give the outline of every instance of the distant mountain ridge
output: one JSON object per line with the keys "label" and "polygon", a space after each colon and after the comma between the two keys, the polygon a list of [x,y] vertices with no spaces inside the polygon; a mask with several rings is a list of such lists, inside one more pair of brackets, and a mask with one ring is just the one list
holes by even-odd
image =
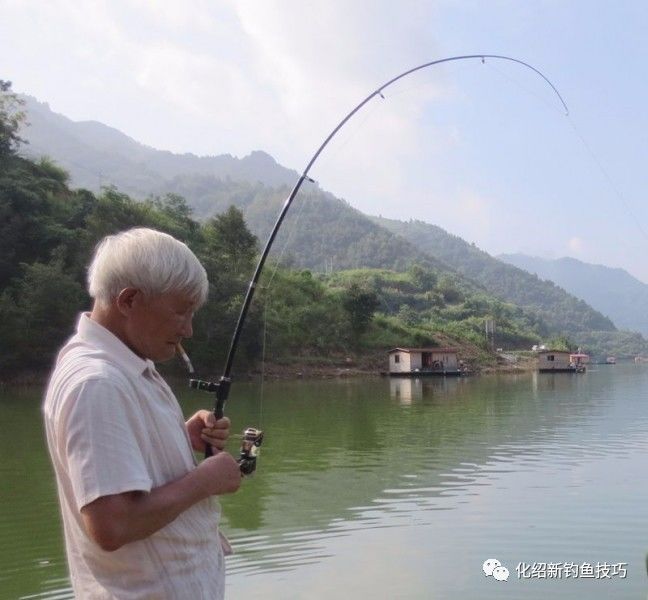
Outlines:
{"label": "distant mountain ridge", "polygon": [[618,327],[648,335],[648,286],[622,269],[586,263],[573,258],[546,259],[519,254],[504,254],[497,257],[503,261],[534,274],[543,279],[552,281],[573,295],[584,300],[588,304],[611,318]]}
{"label": "distant mountain ridge", "polygon": [[421,250],[451,265],[461,274],[477,282],[496,297],[514,304],[534,310],[556,331],[596,330],[601,331],[612,331],[616,329],[613,322],[601,313],[594,310],[585,302],[574,297],[551,282],[541,281],[536,276],[499,260],[460,238],[449,233],[437,226],[416,220],[404,222],[374,216],[372,220],[414,244]]}
{"label": "distant mountain ridge", "polygon": [[[611,321],[554,285],[541,282],[535,277],[495,259],[435,226],[420,222],[405,223],[368,217],[314,184],[308,183],[303,188],[298,206],[290,213],[275,245],[279,249],[285,242],[288,259],[294,266],[316,270],[374,267],[402,270],[416,262],[461,281],[466,289],[478,290],[532,311],[547,333],[590,331],[616,331]],[[119,190],[138,198],[175,193],[185,197],[198,217],[209,217],[225,210],[233,204],[242,210],[251,229],[261,239],[265,239],[298,173],[277,164],[269,154],[258,151],[240,159],[228,155],[201,157],[190,154],[179,155],[144,146],[115,129],[96,122],[75,122],[51,111],[48,105],[26,96],[26,109],[31,126],[21,134],[29,141],[21,153],[35,157],[48,155],[69,172],[74,186],[97,190],[101,185],[114,184]]]}
{"label": "distant mountain ridge", "polygon": [[[30,125],[21,133],[28,141],[20,153],[30,157],[49,156],[70,173],[72,186],[98,191],[102,185],[114,185],[121,191],[139,199],[172,193],[185,197],[197,218],[207,218],[224,211],[233,204],[242,210],[251,229],[261,240],[267,237],[284,201],[300,174],[280,165],[266,152],[256,151],[241,159],[226,155],[203,157],[157,150],[139,143],[115,129],[94,121],[76,122],[51,111],[48,105],[28,96],[23,96]],[[361,266],[403,269],[415,261],[434,269],[455,273],[453,269],[373,223],[358,211],[329,193],[323,192],[316,183],[306,182],[302,186],[299,205],[290,212],[275,244],[276,249],[286,246],[288,257],[295,266],[317,270],[353,268]]]}
{"label": "distant mountain ridge", "polygon": [[23,134],[30,143],[23,147],[23,154],[33,157],[55,153],[56,162],[69,172],[74,185],[96,191],[105,183],[114,183],[119,186],[120,190],[138,197],[146,196],[160,187],[160,182],[180,175],[197,174],[210,175],[218,179],[244,181],[254,184],[258,182],[270,187],[289,185],[297,179],[297,173],[280,165],[266,152],[255,151],[240,160],[228,154],[213,156],[197,156],[193,154],[177,154],[152,148],[136,141],[116,129],[95,121],[74,122],[62,115],[52,112],[48,104],[40,102],[31,96],[20,96],[25,102],[29,125]]}

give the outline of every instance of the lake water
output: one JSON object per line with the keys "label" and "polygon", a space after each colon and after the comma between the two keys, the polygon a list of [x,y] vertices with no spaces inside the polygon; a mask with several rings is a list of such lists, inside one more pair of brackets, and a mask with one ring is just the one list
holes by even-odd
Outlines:
{"label": "lake water", "polygon": [[[648,540],[648,365],[593,366],[585,375],[534,374],[415,380],[365,379],[234,384],[227,410],[237,430],[253,424],[267,431],[257,473],[235,496],[223,498],[223,528],[235,546],[236,554],[228,559],[228,597],[248,600],[353,599],[603,599],[645,598],[648,580],[644,564]],[[0,390],[0,598],[70,598],[53,477],[43,441],[39,389]],[[210,396],[179,388],[178,393],[187,414],[211,402]],[[510,571],[507,582],[484,576],[482,564],[493,557]]]}

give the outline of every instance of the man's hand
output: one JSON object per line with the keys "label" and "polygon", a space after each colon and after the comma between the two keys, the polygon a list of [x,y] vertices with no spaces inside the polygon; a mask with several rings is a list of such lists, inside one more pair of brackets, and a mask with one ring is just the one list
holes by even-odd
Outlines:
{"label": "man's hand", "polygon": [[242,477],[239,466],[235,459],[228,452],[219,453],[203,461],[194,469],[179,479],[153,489],[149,492],[135,491],[101,497],[81,508],[81,513],[87,534],[105,551],[115,551],[125,544],[148,537],[175,519],[194,504],[212,495],[221,495],[235,492],[241,484]]}
{"label": "man's hand", "polygon": [[239,488],[242,480],[242,476],[239,465],[232,455],[227,452],[219,452],[219,453],[205,459],[197,466],[196,473],[201,476],[205,492],[209,495],[222,495],[236,492]]}
{"label": "man's hand", "polygon": [[197,452],[204,452],[207,444],[211,445],[215,453],[223,450],[230,435],[230,420],[226,417],[217,420],[212,412],[207,410],[200,410],[191,417],[185,424],[188,432],[193,449]]}

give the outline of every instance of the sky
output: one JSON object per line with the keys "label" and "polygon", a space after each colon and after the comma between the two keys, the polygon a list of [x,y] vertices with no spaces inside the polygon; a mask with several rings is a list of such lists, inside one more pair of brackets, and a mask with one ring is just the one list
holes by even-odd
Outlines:
{"label": "sky", "polygon": [[264,149],[282,165],[302,172],[317,148],[336,125],[363,98],[402,71],[433,60],[467,54],[502,54],[527,62],[551,80],[570,109],[567,116],[553,89],[531,70],[507,61],[457,61],[421,70],[384,90],[385,99],[375,98],[338,133],[309,172],[321,186],[367,214],[434,223],[493,254],[519,252],[549,258],[568,257],[624,269],[648,283],[648,206],[644,199],[648,188],[648,90],[645,61],[648,56],[648,4],[642,0],[465,0],[461,1],[381,0],[189,0],[182,2],[151,0],[70,1],[0,0],[0,79],[11,80],[15,91],[32,95],[73,120],[99,120],[154,148],[205,155],[230,154],[240,157]]}

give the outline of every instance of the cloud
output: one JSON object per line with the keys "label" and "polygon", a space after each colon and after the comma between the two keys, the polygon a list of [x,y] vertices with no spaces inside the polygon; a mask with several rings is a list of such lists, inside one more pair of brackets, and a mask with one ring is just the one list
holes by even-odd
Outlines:
{"label": "cloud", "polygon": [[[341,118],[364,97],[387,78],[407,66],[412,56],[421,55],[422,48],[426,59],[432,50],[430,42],[422,43],[433,10],[426,2],[410,2],[409,13],[385,1],[374,2],[362,1],[351,3],[335,0],[325,3],[309,3],[272,0],[257,2],[232,0],[228,4],[236,13],[254,58],[251,67],[273,97],[278,114],[268,115],[266,107],[260,106],[259,112],[266,115],[266,122],[283,124],[283,128],[260,132],[264,146],[274,151],[279,160],[296,168],[300,168]],[[389,108],[381,108],[381,118],[372,123],[373,130],[357,140],[363,151],[354,150],[355,171],[360,171],[370,162],[373,149],[389,143],[411,143],[416,131],[411,112],[419,112],[427,97],[421,93],[408,116]],[[340,182],[350,179],[342,165],[342,175],[333,178]],[[420,42],[416,52],[411,52],[414,38]],[[409,26],[409,35],[404,35],[404,28]],[[419,22],[413,16],[421,16]]]}
{"label": "cloud", "polygon": [[[288,166],[300,170],[327,134],[351,108],[380,83],[411,65],[412,56],[423,62],[435,57],[435,46],[428,32],[437,17],[436,4],[423,0],[410,0],[406,10],[385,0],[348,2],[340,0],[312,4],[290,0],[224,0],[218,3],[196,0],[189,6],[158,0],[98,0],[81,4],[67,0],[53,0],[44,5],[34,0],[4,1],[9,19],[4,28],[16,67],[24,76],[15,89],[34,94],[71,118],[101,120],[152,146],[181,152],[246,154],[255,149],[264,149]],[[378,108],[367,107],[338,138],[327,154],[341,153],[342,158],[320,174],[323,186],[350,197],[357,189],[352,183],[356,174],[381,167],[373,176],[382,198],[391,196],[402,187],[408,165],[426,143],[420,121],[427,102],[443,93],[443,76],[438,73],[433,79],[422,77],[390,90]],[[365,115],[373,109],[378,113],[365,122]],[[25,36],[26,31],[38,32],[38,36]],[[41,61],[46,51],[49,61]]]}
{"label": "cloud", "polygon": [[[290,0],[195,0],[189,7],[159,0],[98,0],[81,4],[68,0],[4,2],[10,4],[9,25],[0,26],[0,33],[6,33],[13,60],[24,78],[14,89],[31,93],[73,119],[94,119],[106,123],[151,146],[178,152],[244,155],[255,149],[267,150],[282,164],[300,171],[340,119],[376,87],[407,68],[439,57],[431,32],[438,17],[437,5],[426,0],[409,0],[406,9],[387,0],[347,2],[340,0],[312,4]],[[409,217],[416,213],[402,214],[403,202],[431,204],[430,192],[421,191],[436,156],[462,139],[457,128],[441,131],[427,119],[432,104],[453,94],[443,68],[419,72],[385,90],[385,99],[375,98],[343,128],[323,153],[311,173],[321,186],[347,199],[363,211]],[[31,28],[40,34],[29,39],[23,34]],[[47,52],[47,65],[41,58]]]}

